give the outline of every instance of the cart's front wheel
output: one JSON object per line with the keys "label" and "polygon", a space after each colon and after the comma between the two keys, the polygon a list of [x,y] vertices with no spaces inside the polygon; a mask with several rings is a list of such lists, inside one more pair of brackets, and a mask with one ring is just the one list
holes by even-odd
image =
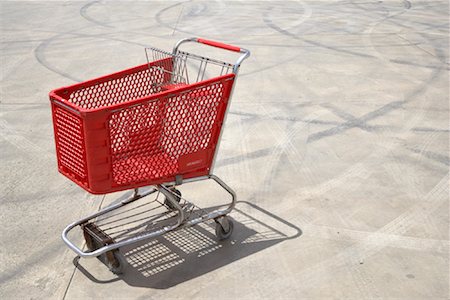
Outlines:
{"label": "cart's front wheel", "polygon": [[[182,195],[181,191],[175,188],[171,188],[170,191],[175,195],[173,195],[175,200],[179,203],[181,199]],[[176,209],[172,203],[166,198],[164,201],[164,203],[166,206],[172,210],[174,210]]]}
{"label": "cart's front wheel", "polygon": [[224,240],[229,238],[233,232],[234,226],[233,222],[226,216],[224,216],[214,220],[216,221],[216,225],[215,232],[218,239],[219,240]]}
{"label": "cart's front wheel", "polygon": [[[94,251],[115,242],[111,237],[110,237],[96,225],[92,223],[87,223],[82,225],[83,232],[87,247],[90,251]],[[118,249],[114,249],[98,256],[97,257],[100,261],[106,265],[112,273],[117,274],[122,274],[124,266],[127,262]]]}
{"label": "cart's front wheel", "polygon": [[114,250],[106,253],[106,264],[111,272],[117,275],[122,274],[123,272],[124,265],[126,264],[126,260],[118,250]]}

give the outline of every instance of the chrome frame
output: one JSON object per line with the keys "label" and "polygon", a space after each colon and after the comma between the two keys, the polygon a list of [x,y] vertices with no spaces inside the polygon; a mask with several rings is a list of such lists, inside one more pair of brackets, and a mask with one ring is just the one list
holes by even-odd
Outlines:
{"label": "chrome frame", "polygon": [[[72,223],[65,228],[62,233],[62,239],[66,245],[80,257],[89,258],[96,257],[109,251],[144,240],[153,238],[174,230],[192,226],[211,219],[217,219],[228,214],[235,206],[237,200],[235,192],[225,183],[218,177],[214,175],[210,175],[184,180],[184,183],[212,179],[231,195],[232,200],[226,209],[218,209],[193,219],[187,219],[182,208],[174,198],[174,194],[170,191],[170,187],[175,185],[175,183],[168,183],[155,186],[152,190],[139,195],[138,189],[135,189],[133,195],[129,198],[122,201],[116,204],[105,208],[78,221]],[[146,234],[104,246],[94,251],[88,252],[82,250],[69,240],[68,235],[71,230],[77,226],[81,225],[97,217],[117,209],[158,191],[161,192],[166,198],[171,203],[178,213],[177,218],[177,223]]]}
{"label": "chrome frame", "polygon": [[[244,48],[240,48],[240,53],[243,53],[237,60],[235,64],[234,63],[233,72],[236,76],[237,75],[240,64],[247,58],[250,56],[250,52],[249,50]],[[178,48],[184,43],[190,42],[194,42],[199,43],[197,37],[193,37],[189,38],[186,38],[181,40],[177,42],[173,49],[173,53],[175,56],[178,52]],[[223,49],[226,50],[228,49]]]}

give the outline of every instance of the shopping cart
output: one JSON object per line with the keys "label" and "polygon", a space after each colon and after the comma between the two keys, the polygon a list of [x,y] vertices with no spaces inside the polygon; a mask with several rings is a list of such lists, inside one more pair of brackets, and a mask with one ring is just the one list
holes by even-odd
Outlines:
{"label": "shopping cart", "polygon": [[[228,238],[233,230],[233,223],[227,216],[236,203],[236,193],[213,173],[213,167],[234,84],[240,65],[251,53],[246,49],[200,38],[189,38],[178,41],[171,53],[154,48],[145,48],[147,63],[109,75],[54,90],[49,94],[51,103],[58,165],[59,172],[92,194],[103,194],[130,189],[135,189],[132,196],[69,225],[63,230],[62,239],[80,257],[98,257],[115,273],[121,273],[124,262],[118,249],[124,246],[213,219],[215,223],[215,232],[219,240]],[[177,186],[186,183],[210,179],[230,194],[231,202],[226,207],[209,211],[203,210],[183,197]],[[152,194],[154,199],[138,206],[150,205],[143,224],[110,233],[98,223],[108,224],[106,218],[122,219],[123,213],[119,209]],[[194,42],[235,52],[242,53],[234,64],[180,50],[180,45],[189,42]],[[82,229],[87,248],[84,252],[68,238],[68,233],[78,225]],[[131,221],[142,220],[141,213]],[[138,189],[145,186],[152,188]]]}

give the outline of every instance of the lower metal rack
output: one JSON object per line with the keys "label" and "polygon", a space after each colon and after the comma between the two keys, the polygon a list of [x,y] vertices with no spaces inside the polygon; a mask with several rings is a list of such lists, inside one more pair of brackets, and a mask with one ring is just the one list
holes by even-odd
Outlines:
{"label": "lower metal rack", "polygon": [[[186,180],[182,183],[211,179],[231,195],[231,202],[222,208],[211,211],[207,211],[197,206],[184,198],[181,193],[176,187],[175,183],[166,185],[157,185],[144,192],[135,189],[132,196],[69,225],[63,230],[62,239],[73,251],[81,257],[96,257],[106,265],[114,274],[121,274],[126,261],[119,252],[118,248],[144,240],[154,238],[168,232],[195,225],[208,220],[214,219],[216,223],[215,232],[218,239],[223,240],[230,237],[234,227],[233,222],[226,216],[234,208],[236,201],[236,193],[219,178],[214,175],[200,177]],[[86,244],[87,251],[84,251],[75,245],[68,237],[69,232],[77,226],[81,227]],[[152,200],[144,202],[138,200],[153,195]],[[128,210],[118,209],[127,206]]]}

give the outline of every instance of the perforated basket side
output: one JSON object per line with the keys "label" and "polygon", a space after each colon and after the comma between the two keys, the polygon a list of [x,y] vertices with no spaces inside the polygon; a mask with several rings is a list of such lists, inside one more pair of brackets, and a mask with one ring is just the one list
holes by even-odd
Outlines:
{"label": "perforated basket side", "polygon": [[171,70],[171,57],[140,66],[97,79],[92,80],[89,85],[82,87],[78,87],[72,91],[66,100],[80,108],[88,110],[102,108],[155,94],[161,92],[161,85],[169,80],[170,74],[166,72]]}
{"label": "perforated basket side", "polygon": [[78,116],[59,106],[52,104],[53,119],[54,123],[55,138],[59,170],[64,174],[78,183],[85,186],[88,186],[88,178],[86,160],[86,154],[83,123],[82,119]]}
{"label": "perforated basket side", "polygon": [[125,185],[146,182],[169,180],[179,174],[186,174],[203,170],[207,175],[223,120],[224,112],[233,80],[218,79],[213,82],[198,88],[186,89],[150,102],[125,108],[112,113],[109,120],[113,181],[115,185]]}

